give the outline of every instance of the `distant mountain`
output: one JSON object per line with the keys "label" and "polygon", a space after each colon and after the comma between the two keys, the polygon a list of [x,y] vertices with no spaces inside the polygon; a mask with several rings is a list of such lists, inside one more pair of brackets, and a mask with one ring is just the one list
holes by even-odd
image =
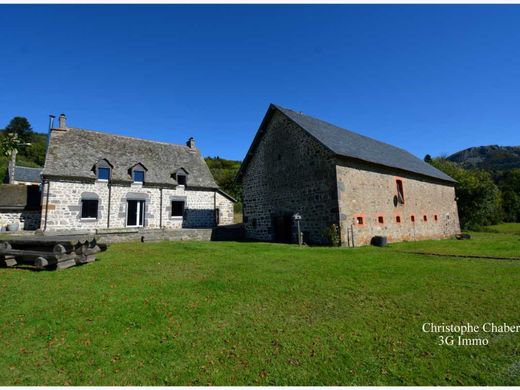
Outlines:
{"label": "distant mountain", "polygon": [[467,168],[478,168],[493,171],[506,171],[515,168],[520,168],[520,146],[505,146],[492,145],[486,146],[472,147],[455,153],[447,157],[448,160],[459,163]]}

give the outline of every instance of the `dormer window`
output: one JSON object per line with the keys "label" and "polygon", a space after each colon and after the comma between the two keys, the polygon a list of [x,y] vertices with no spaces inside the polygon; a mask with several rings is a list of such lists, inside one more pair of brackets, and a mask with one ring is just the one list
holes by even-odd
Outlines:
{"label": "dormer window", "polygon": [[146,167],[140,163],[137,163],[129,169],[129,173],[131,177],[133,182],[139,184],[143,184],[145,181],[145,175],[147,171]]}
{"label": "dormer window", "polygon": [[100,159],[94,166],[92,169],[95,174],[98,181],[106,181],[104,182],[111,180],[111,175],[113,166],[110,163],[107,159]]}
{"label": "dormer window", "polygon": [[97,179],[101,181],[106,181],[110,180],[110,173],[111,169],[107,167],[99,167],[97,170]]}
{"label": "dormer window", "polygon": [[188,177],[189,173],[183,168],[181,167],[174,172],[173,171],[172,176],[176,181],[178,185],[181,185],[185,186],[187,185]]}
{"label": "dormer window", "polygon": [[177,183],[180,185],[186,185],[186,175],[180,174],[178,174],[177,177]]}
{"label": "dormer window", "polygon": [[144,181],[144,171],[142,170],[134,170],[133,173],[133,181],[136,183],[143,183]]}

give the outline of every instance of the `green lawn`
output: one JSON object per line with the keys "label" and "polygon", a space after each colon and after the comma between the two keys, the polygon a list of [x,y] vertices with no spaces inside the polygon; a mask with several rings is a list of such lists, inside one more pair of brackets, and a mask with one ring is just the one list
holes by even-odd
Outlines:
{"label": "green lawn", "polygon": [[453,240],[395,244],[387,248],[303,248],[276,244],[197,242],[132,243],[113,245],[93,264],[55,272],[34,272],[18,269],[0,269],[0,296],[3,304],[0,313],[0,385],[295,385],[514,385],[520,385],[520,334],[489,335],[489,346],[438,346],[436,335],[422,333],[423,322],[448,323],[520,323],[520,261],[478,260],[435,257],[401,253],[408,250],[443,250],[449,253],[516,255],[520,253],[519,236],[477,232],[469,242]]}
{"label": "green lawn", "polygon": [[515,234],[520,235],[520,223],[503,223],[501,224],[482,227],[481,230],[487,232],[496,233]]}

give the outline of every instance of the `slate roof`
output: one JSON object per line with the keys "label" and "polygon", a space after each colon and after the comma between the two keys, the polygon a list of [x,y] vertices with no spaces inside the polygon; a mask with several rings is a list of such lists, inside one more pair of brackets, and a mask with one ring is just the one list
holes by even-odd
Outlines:
{"label": "slate roof", "polygon": [[41,180],[40,176],[43,168],[33,168],[27,167],[15,166],[14,177],[14,181],[39,183]]}
{"label": "slate roof", "polygon": [[65,130],[61,129],[52,129],[43,174],[48,177],[55,177],[89,179],[95,180],[94,165],[104,158],[113,166],[111,179],[115,182],[133,182],[129,169],[140,162],[147,170],[145,174],[145,184],[156,185],[177,185],[171,174],[183,167],[188,173],[188,187],[218,188],[203,158],[197,149],[192,149],[186,146],[152,141],[125,136],[109,134],[97,131],[69,127]]}
{"label": "slate roof", "polygon": [[380,165],[398,169],[450,182],[456,182],[451,177],[403,149],[385,143],[339,127],[321,120],[277,105],[271,104],[254,141],[239,171],[239,177],[244,171],[260,138],[272,115],[277,110],[298,125],[322,144],[338,156],[356,159]]}

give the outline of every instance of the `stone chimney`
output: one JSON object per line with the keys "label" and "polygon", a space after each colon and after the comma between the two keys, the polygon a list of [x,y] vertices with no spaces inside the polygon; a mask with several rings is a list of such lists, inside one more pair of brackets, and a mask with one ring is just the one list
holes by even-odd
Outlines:
{"label": "stone chimney", "polygon": [[196,149],[195,142],[194,138],[192,137],[190,137],[186,143],[187,146],[191,149]]}
{"label": "stone chimney", "polygon": [[60,114],[59,119],[58,117],[59,123],[59,129],[67,129],[66,121],[66,117],[64,113]]}

